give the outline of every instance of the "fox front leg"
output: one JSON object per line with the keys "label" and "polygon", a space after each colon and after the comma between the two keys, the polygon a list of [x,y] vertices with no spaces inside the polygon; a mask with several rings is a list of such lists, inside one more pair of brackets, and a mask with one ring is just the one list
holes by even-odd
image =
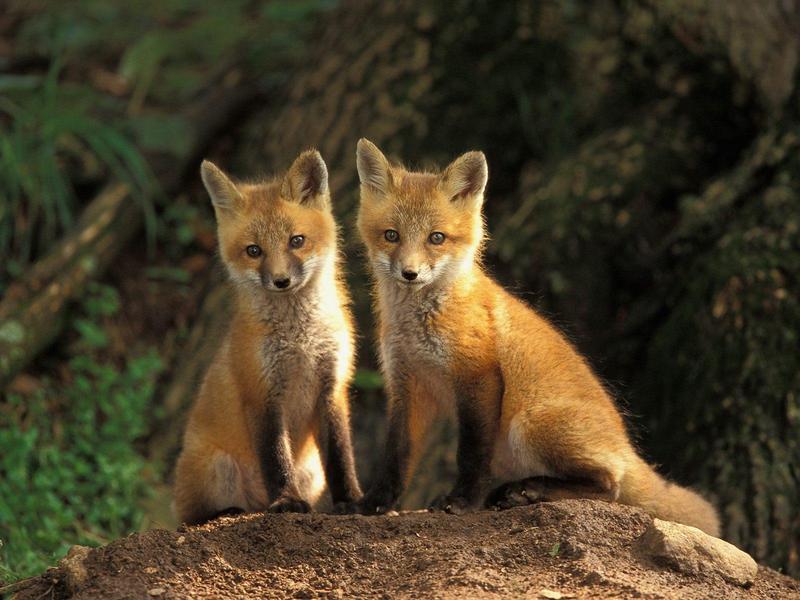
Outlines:
{"label": "fox front leg", "polygon": [[270,512],[310,512],[310,504],[300,497],[297,481],[291,444],[283,410],[278,399],[271,399],[265,412],[257,446],[259,461],[268,496],[271,502],[267,509]]}
{"label": "fox front leg", "polygon": [[390,404],[387,422],[388,426],[382,466],[380,473],[367,492],[356,505],[355,510],[361,514],[370,515],[382,514],[394,508],[403,492],[410,462],[411,450],[408,422],[408,409],[407,402],[395,401]]}
{"label": "fox front leg", "polygon": [[489,375],[478,381],[457,385],[459,400],[457,411],[459,434],[457,456],[458,473],[456,482],[451,492],[436,499],[430,506],[430,510],[439,510],[453,514],[458,514],[480,506],[489,476],[491,465],[491,455],[499,420],[499,409],[502,386],[499,375]]}
{"label": "fox front leg", "polygon": [[321,442],[320,446],[325,449],[324,456],[324,465],[326,480],[334,506],[337,511],[361,499],[362,495],[356,472],[350,429],[347,392],[344,386],[334,390],[333,374],[324,384],[320,397],[322,420],[320,431]]}
{"label": "fox front leg", "polygon": [[389,396],[387,431],[383,461],[378,476],[362,499],[354,508],[355,512],[367,515],[381,514],[394,508],[404,491],[415,464],[419,459],[430,424],[436,415],[435,405],[415,377],[402,371],[393,373],[388,379],[387,391]]}

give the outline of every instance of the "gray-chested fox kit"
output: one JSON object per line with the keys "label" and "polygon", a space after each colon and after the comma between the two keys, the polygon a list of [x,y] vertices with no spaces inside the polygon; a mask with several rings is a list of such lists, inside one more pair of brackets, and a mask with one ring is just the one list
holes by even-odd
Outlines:
{"label": "gray-chested fox kit", "polygon": [[339,276],[336,227],[331,211],[327,168],[318,152],[301,153],[285,176],[265,183],[236,184],[210,162],[203,162],[201,173],[216,214],[220,255],[233,285],[235,308],[228,330],[206,374],[189,417],[182,451],[176,467],[175,512],[180,522],[199,523],[228,510],[250,511],[305,512],[319,499],[326,482],[334,503],[356,501],[361,495],[355,471],[349,428],[348,388],[352,375],[354,345],[348,297]]}
{"label": "gray-chested fox kit", "polygon": [[484,238],[482,204],[489,170],[481,152],[468,152],[439,173],[418,173],[391,165],[377,147],[363,138],[357,145],[357,166],[362,189],[357,227],[367,249],[375,281],[375,304],[379,319],[379,344],[389,399],[388,431],[383,470],[354,510],[373,514],[393,507],[404,490],[433,419],[444,409],[454,407],[459,423],[458,476],[451,493],[434,502],[434,506],[454,513],[482,503],[490,478],[502,484],[488,495],[488,505],[507,507],[543,499],[596,498],[639,506],[660,518],[690,524],[718,536],[719,526],[715,509],[695,492],[665,481],[636,453],[614,402],[579,353],[546,320],[491,279],[481,267],[480,252]]}

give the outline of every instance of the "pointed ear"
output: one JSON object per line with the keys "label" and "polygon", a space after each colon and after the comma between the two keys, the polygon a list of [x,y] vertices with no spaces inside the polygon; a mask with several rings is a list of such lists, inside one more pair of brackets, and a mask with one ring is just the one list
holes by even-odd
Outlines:
{"label": "pointed ear", "polygon": [[442,174],[439,185],[452,201],[457,201],[470,199],[476,201],[480,205],[483,200],[483,194],[488,178],[488,168],[485,156],[481,151],[472,151],[464,154],[452,162]]}
{"label": "pointed ear", "polygon": [[210,161],[204,160],[201,166],[201,177],[205,187],[210,196],[216,212],[219,214],[218,210],[236,210],[242,201],[242,196],[236,186],[225,173]]}
{"label": "pointed ear", "polygon": [[328,181],[328,173],[326,165],[318,151],[314,150],[308,150],[299,155],[290,168],[283,181],[281,189],[282,196],[304,205],[320,209],[328,207],[330,203]]}
{"label": "pointed ear", "polygon": [[358,142],[357,147],[357,167],[360,183],[369,188],[374,192],[383,195],[388,194],[392,182],[389,163],[384,155],[375,144],[365,138],[361,138]]}

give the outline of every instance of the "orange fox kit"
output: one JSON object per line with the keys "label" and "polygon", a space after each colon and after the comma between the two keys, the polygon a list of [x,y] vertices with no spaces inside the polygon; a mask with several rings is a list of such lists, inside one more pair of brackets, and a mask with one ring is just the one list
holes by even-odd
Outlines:
{"label": "orange fox kit", "polygon": [[326,481],[334,503],[356,501],[361,495],[355,471],[350,437],[347,389],[352,375],[353,341],[349,301],[338,276],[337,232],[331,211],[326,165],[316,150],[301,153],[285,176],[266,183],[235,184],[211,162],[203,162],[201,176],[213,203],[218,226],[219,251],[231,281],[236,301],[228,332],[205,376],[189,418],[176,470],[175,511],[180,522],[199,523],[226,511],[306,512],[321,497]]}
{"label": "orange fox kit", "polygon": [[488,170],[484,154],[472,151],[458,158],[441,173],[415,173],[391,165],[376,146],[363,138],[357,145],[357,164],[362,192],[357,224],[374,273],[381,357],[389,398],[387,442],[382,473],[354,509],[364,513],[384,512],[397,504],[421,451],[426,431],[434,418],[448,408],[455,409],[459,425],[458,476],[451,493],[434,501],[433,507],[455,513],[478,505],[484,498],[490,480],[500,484],[485,498],[488,506],[504,508],[540,500],[581,497],[602,499],[640,506],[659,518],[683,522],[718,536],[718,520],[714,508],[696,493],[663,480],[634,450],[616,406],[582,357],[547,321],[492,280],[480,267],[480,250],[485,236],[481,211]]}

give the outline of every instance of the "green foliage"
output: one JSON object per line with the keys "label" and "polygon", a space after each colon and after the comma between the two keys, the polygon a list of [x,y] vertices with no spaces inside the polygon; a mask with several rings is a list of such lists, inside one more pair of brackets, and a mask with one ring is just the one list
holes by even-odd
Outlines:
{"label": "green foliage", "polygon": [[[247,0],[199,5],[188,0],[148,1],[133,4],[96,0],[74,3],[46,0],[35,5],[20,1],[11,3],[10,12],[22,17],[15,41],[15,55],[51,57],[47,74],[0,75],[0,253],[25,263],[39,256],[75,219],[84,201],[75,188],[91,189],[109,176],[128,183],[145,211],[150,243],[155,237],[155,214],[150,201],[156,183],[141,152],[164,152],[181,157],[189,150],[193,134],[180,112],[199,92],[228,78],[242,78],[247,71],[258,79],[282,78],[303,47],[303,41],[317,11],[332,7],[332,0],[276,1],[257,8]],[[121,99],[75,82],[75,73],[101,72],[119,79]],[[166,114],[145,110],[145,104],[166,108]],[[115,73],[107,71],[109,64],[116,64]]]}
{"label": "green foliage", "polygon": [[159,242],[163,244],[162,249],[171,259],[176,260],[186,252],[196,241],[196,230],[199,223],[210,223],[206,219],[210,219],[210,210],[203,206],[206,211],[202,213],[198,204],[192,204],[178,200],[165,207],[159,222],[158,237]]}
{"label": "green foliage", "polygon": [[9,394],[0,407],[0,578],[10,580],[39,572],[64,555],[72,544],[101,544],[137,529],[142,517],[141,502],[149,490],[146,462],[134,446],[149,430],[155,379],[161,368],[160,358],[152,351],[130,359],[121,367],[100,358],[99,351],[107,345],[106,333],[97,320],[117,312],[119,301],[114,288],[93,284],[80,317],[72,322],[79,336],[74,348],[81,352],[68,362],[69,376],[66,382],[45,380],[41,389],[29,395]]}
{"label": "green foliage", "polygon": [[[169,257],[178,261],[194,242],[198,208],[180,204],[165,210],[157,225],[153,206],[143,201],[153,197],[157,184],[142,153],[183,156],[191,146],[193,134],[182,114],[188,104],[207,90],[248,76],[258,84],[285,78],[303,46],[315,12],[333,6],[331,0],[276,1],[263,4],[242,0],[202,5],[186,0],[149,0],[133,3],[92,0],[76,3],[47,0],[33,4],[14,0],[6,7],[16,25],[13,35],[14,57],[30,57],[47,62],[44,74],[35,66],[24,72],[0,76],[0,256],[0,292],[9,277],[18,277],[75,222],[85,202],[108,179],[126,181],[147,212],[148,232],[164,241]],[[120,364],[104,356],[109,346],[108,318],[118,310],[120,300],[114,289],[92,283],[78,313],[68,322],[70,359],[58,378],[42,378],[36,392],[9,395],[0,402],[0,579],[13,579],[40,571],[62,555],[72,543],[99,544],[136,529],[142,516],[139,506],[148,489],[145,463],[135,447],[159,411],[151,405],[155,377],[162,365],[154,353],[140,353]],[[189,276],[184,269],[155,267],[146,270],[147,277],[185,284]]]}
{"label": "green foliage", "polygon": [[0,253],[24,261],[45,250],[75,219],[79,206],[74,181],[92,179],[92,171],[102,170],[129,184],[135,197],[143,206],[152,221],[152,208],[148,200],[155,183],[146,162],[120,126],[116,126],[93,114],[99,107],[114,108],[105,98],[85,86],[59,83],[62,62],[55,60],[45,76],[5,76],[0,79],[0,116],[0,152]]}
{"label": "green foliage", "polygon": [[153,392],[154,376],[160,369],[159,357],[151,353],[132,360],[122,369],[81,356],[71,360],[69,365],[74,379],[68,384],[54,386],[26,397],[11,394],[6,398],[0,418],[0,525],[0,570],[6,578],[21,577],[41,571],[66,553],[72,543],[98,545],[136,529],[141,518],[140,501],[147,491],[144,460],[132,446],[147,430],[147,413]]}
{"label": "green foliage", "polygon": [[177,156],[184,156],[190,149],[193,133],[189,129],[186,119],[179,115],[137,114],[126,118],[126,126],[138,148],[145,152],[162,152]]}
{"label": "green foliage", "polygon": [[282,0],[256,5],[249,0],[235,0],[213,3],[199,3],[188,0],[146,0],[134,3],[88,0],[78,3],[65,3],[58,0],[45,0],[33,19],[23,25],[19,38],[21,50],[50,55],[53,51],[53,39],[63,40],[67,54],[77,59],[96,53],[117,59],[117,72],[132,88],[130,106],[139,108],[146,99],[173,106],[189,100],[212,80],[223,76],[233,67],[250,69],[267,77],[281,76],[281,69],[269,69],[295,59],[303,48],[303,34],[308,31],[316,12],[330,8],[335,3],[331,0]]}

